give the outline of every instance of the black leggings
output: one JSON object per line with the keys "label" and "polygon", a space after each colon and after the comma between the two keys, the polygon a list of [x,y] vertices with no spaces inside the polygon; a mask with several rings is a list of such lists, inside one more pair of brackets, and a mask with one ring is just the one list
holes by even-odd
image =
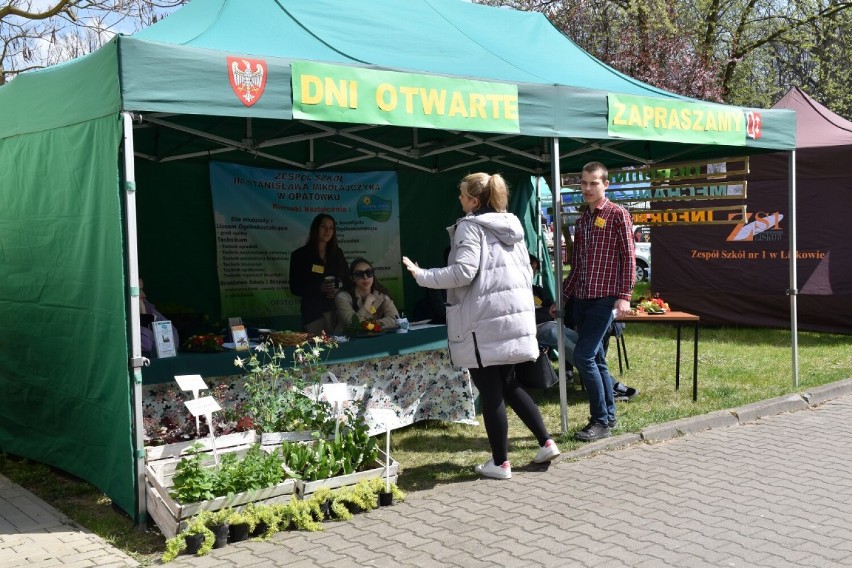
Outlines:
{"label": "black leggings", "polygon": [[509,364],[480,368],[470,368],[471,379],[479,391],[480,406],[487,435],[495,464],[499,465],[508,459],[508,423],[505,404],[509,405],[536,438],[540,446],[543,446],[550,437],[545,426],[538,407],[529,395],[514,379],[513,365]]}

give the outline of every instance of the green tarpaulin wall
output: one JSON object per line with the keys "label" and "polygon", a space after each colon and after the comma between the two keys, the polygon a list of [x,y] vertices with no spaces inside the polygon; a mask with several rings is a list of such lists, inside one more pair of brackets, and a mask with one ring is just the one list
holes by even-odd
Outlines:
{"label": "green tarpaulin wall", "polygon": [[0,141],[0,204],[0,264],[3,274],[0,283],[0,388],[2,395],[0,418],[0,449],[36,459],[94,482],[127,511],[135,508],[130,385],[129,381],[121,207],[116,162],[120,133],[119,119],[115,114],[81,123]]}
{"label": "green tarpaulin wall", "polygon": [[[133,38],[117,37],[95,53],[57,67],[24,74],[0,89],[0,354],[0,449],[54,465],[94,483],[128,513],[137,509],[139,452],[135,447],[131,404],[136,383],[130,369],[128,311],[133,293],[125,275],[133,269],[131,219],[122,217],[125,190],[138,189],[139,267],[157,301],[219,316],[207,164],[210,159],[250,163],[262,167],[340,171],[397,170],[401,181],[402,251],[426,264],[438,265],[446,242],[444,227],[457,217],[456,187],[461,176],[472,171],[503,172],[515,188],[513,210],[533,215],[529,177],[552,172],[552,138],[559,138],[561,171],[574,171],[595,158],[613,166],[738,155],[795,148],[795,113],[762,109],[762,135],[735,146],[609,137],[607,94],[622,93],[689,102],[684,98],[637,82],[598,62],[563,36],[542,16],[451,0],[196,0]],[[519,132],[476,133],[383,125],[329,124],[292,120],[291,62],[301,60],[515,84],[518,91]],[[227,57],[262,58],[268,66],[266,91],[252,107],[242,104],[229,84]],[[121,112],[132,113],[137,183],[125,185],[121,155]],[[421,293],[407,284],[406,301],[409,307]]]}

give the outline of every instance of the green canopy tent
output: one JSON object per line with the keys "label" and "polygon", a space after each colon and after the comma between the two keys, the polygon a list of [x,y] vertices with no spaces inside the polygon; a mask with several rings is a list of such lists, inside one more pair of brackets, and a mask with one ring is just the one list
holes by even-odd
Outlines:
{"label": "green canopy tent", "polygon": [[[0,89],[0,262],[0,315],[5,323],[0,339],[0,448],[60,467],[94,483],[140,521],[145,513],[137,285],[140,258],[157,258],[183,267],[189,295],[216,298],[215,270],[195,263],[210,245],[212,228],[182,227],[181,217],[211,213],[206,166],[213,159],[306,170],[395,169],[400,177],[401,210],[413,220],[400,232],[404,252],[428,254],[431,235],[418,219],[444,197],[451,200],[457,180],[469,171],[501,171],[516,182],[515,211],[532,220],[530,175],[548,175],[552,180],[594,158],[615,166],[794,149],[795,115],[791,111],[743,109],[689,100],[640,83],[598,62],[562,35],[540,14],[487,7],[456,0],[197,0],[133,37],[117,37],[93,54],[56,67],[25,74]],[[315,85],[339,91],[315,100]],[[248,85],[254,89],[251,102],[242,97]],[[565,383],[561,385],[565,429]],[[562,208],[556,191],[554,210]],[[698,116],[715,116],[711,124]]]}

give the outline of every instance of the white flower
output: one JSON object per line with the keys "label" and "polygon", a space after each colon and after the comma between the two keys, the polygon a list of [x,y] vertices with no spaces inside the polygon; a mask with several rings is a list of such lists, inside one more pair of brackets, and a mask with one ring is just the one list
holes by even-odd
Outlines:
{"label": "white flower", "polygon": [[244,368],[244,361],[239,357],[237,357],[234,362],[234,365],[240,368]]}

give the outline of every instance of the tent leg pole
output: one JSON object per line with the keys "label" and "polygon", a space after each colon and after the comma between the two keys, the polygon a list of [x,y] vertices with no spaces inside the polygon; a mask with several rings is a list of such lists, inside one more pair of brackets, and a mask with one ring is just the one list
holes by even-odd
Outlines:
{"label": "tent leg pole", "polygon": [[551,141],[551,186],[554,226],[554,282],[556,283],[555,300],[557,311],[557,339],[559,358],[559,385],[561,412],[561,427],[563,436],[568,432],[567,390],[565,348],[565,342],[564,333],[560,333],[564,324],[562,289],[563,284],[562,279],[563,268],[561,239],[562,235],[562,216],[560,160],[559,139],[554,137]]}
{"label": "tent leg pole", "polygon": [[127,250],[127,271],[129,287],[128,302],[129,326],[131,341],[131,352],[130,371],[132,398],[132,421],[133,457],[135,466],[136,510],[135,523],[137,530],[144,531],[146,527],[147,513],[144,444],[144,431],[142,411],[142,376],[141,369],[143,362],[141,347],[139,304],[139,284],[137,239],[135,170],[132,115],[123,111],[123,152]]}
{"label": "tent leg pole", "polygon": [[794,389],[799,386],[798,346],[797,325],[797,297],[798,293],[797,282],[797,239],[796,216],[796,151],[792,150],[789,155],[788,182],[789,186],[788,195],[789,202],[788,206],[789,222],[789,244],[790,248],[789,259],[789,287],[792,347],[792,375]]}

